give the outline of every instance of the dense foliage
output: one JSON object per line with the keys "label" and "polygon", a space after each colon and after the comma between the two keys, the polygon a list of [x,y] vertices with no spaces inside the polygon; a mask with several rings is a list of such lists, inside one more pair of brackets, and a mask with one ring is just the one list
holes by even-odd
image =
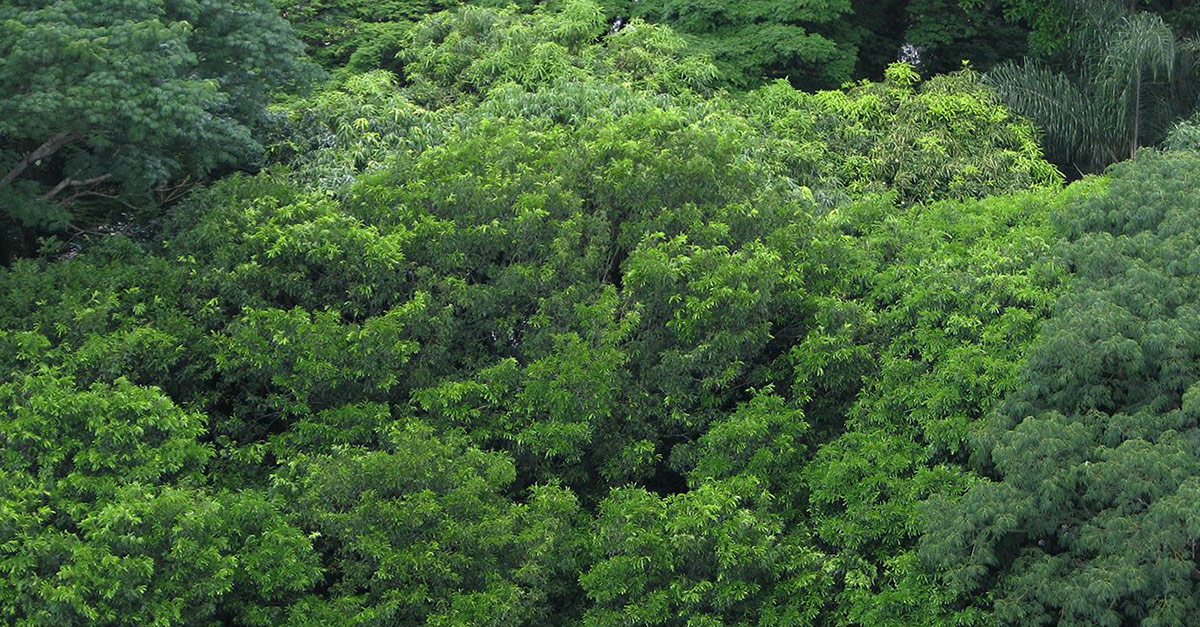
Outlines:
{"label": "dense foliage", "polygon": [[1101,3],[1081,5],[1066,13],[1072,19],[1068,37],[1058,45],[1070,53],[1067,61],[1048,59],[1026,59],[1023,63],[1005,62],[991,72],[988,80],[1016,111],[1034,118],[1046,131],[1048,152],[1056,161],[1083,170],[1094,171],[1128,156],[1133,157],[1139,147],[1161,143],[1171,123],[1196,109],[1198,93],[1194,85],[1197,69],[1197,39],[1183,39],[1165,16],[1132,8],[1133,3]]}
{"label": "dense foliage", "polygon": [[1105,194],[1059,215],[1060,256],[1075,271],[1071,291],[1060,300],[1027,358],[1020,385],[985,422],[976,437],[978,464],[989,475],[959,499],[931,503],[933,525],[924,546],[953,593],[968,594],[987,582],[996,618],[1007,624],[1191,624],[1197,620],[1195,546],[1199,531],[1195,524],[1197,401],[1196,270],[1193,263],[1197,233],[1196,208],[1200,190],[1195,153],[1147,156],[1113,169]]}
{"label": "dense foliage", "polygon": [[[643,3],[276,2],[293,30],[262,2],[106,1],[86,12],[75,1],[0,2],[1,106],[32,115],[0,122],[3,205],[14,227],[0,291],[0,621],[16,625],[543,625],[630,626],[1187,625],[1197,622],[1200,329],[1196,327],[1200,122],[1163,127],[1166,147],[1071,184],[1043,157],[1043,133],[1008,108],[998,74],[960,65],[958,54],[987,66],[1029,51],[1053,67],[1076,45],[1076,4],[1018,1]],[[1191,13],[1167,2],[1142,6],[1183,41]],[[280,93],[314,77],[298,39],[331,74],[313,90]],[[864,43],[896,23],[904,27],[887,54]],[[69,51],[75,61],[39,76],[33,65]],[[38,148],[55,133],[70,134],[51,154]],[[892,63],[900,43],[910,44],[913,63]]]}
{"label": "dense foliage", "polygon": [[0,236],[0,261],[27,250],[31,229],[55,227],[86,215],[89,206],[119,200],[145,201],[152,189],[184,176],[201,177],[217,168],[238,166],[253,158],[260,147],[255,135],[272,91],[310,79],[313,73],[287,23],[274,13],[266,0],[165,0],[91,3],[74,0],[37,1],[22,0],[0,3],[0,218],[5,224]]}

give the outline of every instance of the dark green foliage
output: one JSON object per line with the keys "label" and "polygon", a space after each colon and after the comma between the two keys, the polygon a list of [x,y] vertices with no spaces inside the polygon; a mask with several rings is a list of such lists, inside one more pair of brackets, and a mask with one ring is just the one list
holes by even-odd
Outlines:
{"label": "dark green foliage", "polygon": [[[1007,3],[997,0],[910,0],[905,7],[906,15],[905,42],[913,47],[919,55],[921,70],[931,73],[950,72],[961,68],[964,61],[982,72],[1002,61],[1021,57],[1026,53],[1030,37],[1029,29],[1020,10],[1003,6]],[[1038,5],[1052,4],[1041,0]],[[1044,5],[1039,11],[1048,11]]]}
{"label": "dark green foliage", "polygon": [[976,437],[979,462],[991,476],[958,499],[940,499],[929,509],[933,522],[922,548],[953,593],[963,595],[988,587],[992,593],[975,601],[992,607],[998,621],[1007,624],[1189,624],[1196,621],[1194,505],[1197,425],[1196,402],[1197,356],[1195,242],[1200,229],[1195,218],[1200,189],[1195,153],[1147,154],[1113,169],[1101,195],[1084,198],[1059,215],[1059,229],[1066,240],[1059,253],[1075,272],[1074,282],[1029,355],[1021,383]]}
{"label": "dark green foliage", "polygon": [[182,176],[201,177],[215,169],[247,163],[260,149],[254,135],[271,92],[312,76],[288,24],[277,17],[266,0],[157,0],[145,2],[82,2],[71,0],[32,3],[24,0],[0,5],[0,172],[0,205],[6,225],[0,240],[0,258],[27,252],[20,238],[29,236],[29,229],[59,228],[89,207],[120,197],[140,203],[151,198],[151,188]]}
{"label": "dark green foliage", "polygon": [[1196,70],[1194,41],[1182,41],[1178,32],[1159,14],[1134,10],[1137,3],[1101,2],[1071,4],[1057,54],[1044,59],[1026,59],[1023,63],[1007,62],[989,72],[987,79],[1015,111],[1033,119],[1046,133],[1047,153],[1052,159],[1077,171],[1098,171],[1127,155],[1132,158],[1139,147],[1161,143],[1171,125],[1195,111],[1198,95],[1193,85]]}
{"label": "dark green foliage", "polygon": [[851,0],[852,19],[842,21],[858,49],[855,78],[863,78],[871,80],[881,80],[885,69],[900,58],[901,50],[906,41],[903,25],[906,21],[906,10],[907,0]]}

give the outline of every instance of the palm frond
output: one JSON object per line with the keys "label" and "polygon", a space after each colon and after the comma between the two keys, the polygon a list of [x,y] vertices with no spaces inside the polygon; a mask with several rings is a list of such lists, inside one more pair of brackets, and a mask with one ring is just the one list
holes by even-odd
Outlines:
{"label": "palm frond", "polygon": [[1130,82],[1135,75],[1148,75],[1156,80],[1161,78],[1168,79],[1172,78],[1179,50],[1175,33],[1158,15],[1145,12],[1138,12],[1123,17],[1108,39],[1105,55],[1101,64],[1100,80],[1118,84]]}
{"label": "palm frond", "polygon": [[1040,62],[1028,60],[1022,64],[1010,62],[1002,64],[988,72],[985,81],[992,86],[1014,112],[1032,119],[1045,133],[1048,151],[1056,160],[1078,163],[1101,162],[1111,157],[1115,141],[1123,132],[1122,116],[1095,99],[1089,92],[1062,73],[1056,72]]}

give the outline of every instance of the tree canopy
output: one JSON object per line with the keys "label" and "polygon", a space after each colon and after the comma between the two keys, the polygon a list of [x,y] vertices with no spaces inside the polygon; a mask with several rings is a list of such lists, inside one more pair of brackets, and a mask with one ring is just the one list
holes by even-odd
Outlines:
{"label": "tree canopy", "polygon": [[[0,147],[5,215],[12,225],[0,278],[0,621],[22,627],[87,625],[782,626],[1190,625],[1197,621],[1196,495],[1200,436],[1200,328],[1196,328],[1200,124],[1186,106],[1149,120],[1188,60],[1192,11],[1166,2],[1137,5],[1103,41],[1130,44],[1107,55],[1071,55],[1092,44],[1075,3],[953,1],[690,4],[677,2],[250,2],[0,2],[0,110]],[[1078,92],[1108,97],[1110,158],[1135,157],[1094,176],[1061,172],[1047,159],[1074,145],[1014,96],[1006,77],[1037,68],[1061,82],[1060,109]],[[1156,42],[1125,35],[1135,26],[1162,35]]]}
{"label": "tree canopy", "polygon": [[970,593],[989,577],[994,615],[1005,624],[1119,624],[1130,621],[1184,625],[1196,621],[1194,500],[1197,381],[1193,304],[1194,271],[1187,265],[1196,231],[1194,216],[1198,190],[1196,154],[1145,155],[1113,169],[1101,192],[1058,216],[1063,241],[1059,254],[1074,272],[1073,281],[1029,353],[1021,383],[981,426],[974,439],[977,462],[988,476],[959,498],[934,500],[930,507],[932,525],[922,547],[942,570],[948,588],[958,594]]}
{"label": "tree canopy", "polygon": [[[25,227],[61,226],[91,205],[120,196],[139,198],[149,196],[153,188],[186,176],[200,177],[219,168],[237,167],[253,158],[259,148],[255,134],[273,91],[308,80],[313,74],[288,23],[275,14],[266,0],[219,2],[200,0],[157,0],[146,2],[21,1],[0,3],[0,189],[0,202],[6,222]],[[6,228],[0,257],[23,251],[23,243],[11,240],[13,229]]]}

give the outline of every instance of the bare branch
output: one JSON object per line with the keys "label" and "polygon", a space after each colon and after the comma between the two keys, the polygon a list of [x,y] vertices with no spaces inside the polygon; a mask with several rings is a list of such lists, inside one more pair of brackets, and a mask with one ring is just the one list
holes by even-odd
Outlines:
{"label": "bare branch", "polygon": [[9,185],[27,169],[30,164],[52,155],[56,152],[76,139],[76,135],[72,131],[56,135],[28,154],[11,170],[0,181],[0,187]]}
{"label": "bare branch", "polygon": [[109,194],[94,190],[87,189],[78,191],[60,201],[61,204],[67,205],[71,205],[78,199],[86,197],[98,197],[117,202],[123,205],[127,208],[133,211],[139,211],[141,208],[128,202],[117,195],[113,194]]}
{"label": "bare branch", "polygon": [[103,175],[87,179],[78,179],[66,178],[57,185],[49,192],[41,197],[47,200],[51,199],[64,189],[68,187],[76,187],[92,185],[99,183],[111,178],[112,174],[108,173]]}
{"label": "bare branch", "polygon": [[181,197],[189,191],[195,184],[190,176],[186,176],[175,184],[164,183],[154,189],[160,204],[167,204]]}

